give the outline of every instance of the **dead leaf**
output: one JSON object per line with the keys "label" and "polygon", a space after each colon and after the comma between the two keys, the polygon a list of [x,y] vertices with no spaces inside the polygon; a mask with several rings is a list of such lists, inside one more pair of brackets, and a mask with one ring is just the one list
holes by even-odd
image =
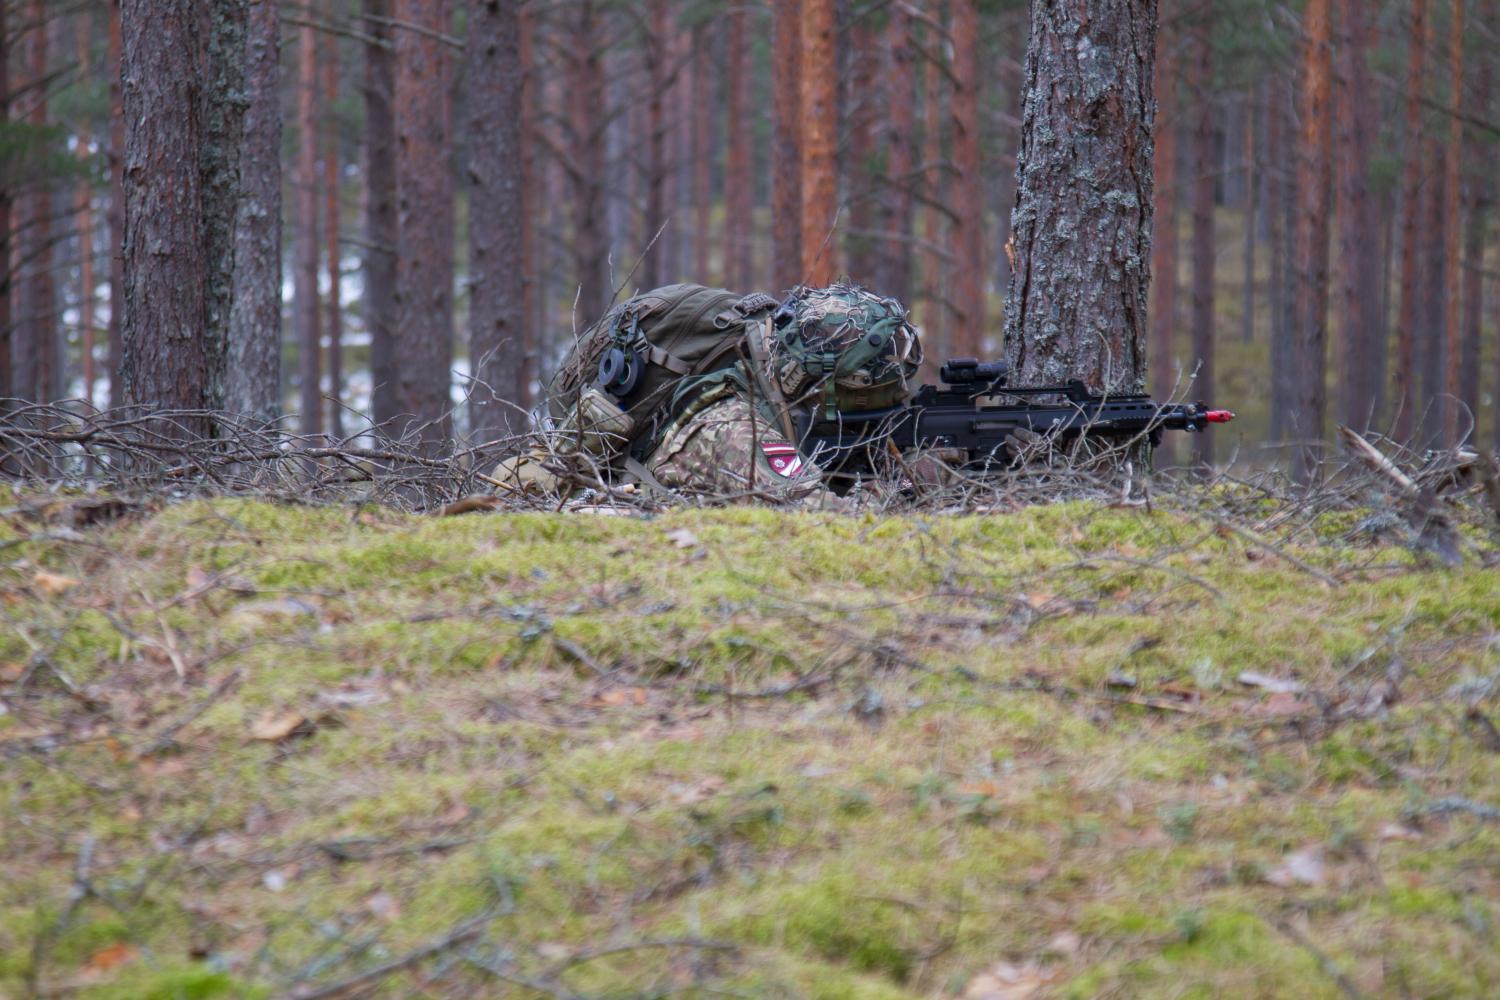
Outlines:
{"label": "dead leaf", "polygon": [[618,707],[628,705],[643,705],[647,703],[648,695],[646,689],[640,687],[616,688],[606,692],[593,700],[597,706],[608,707]]}
{"label": "dead leaf", "polygon": [[501,503],[500,498],[496,496],[471,495],[445,505],[433,512],[435,516],[454,516],[472,512],[493,510]]}
{"label": "dead leaf", "polygon": [[1270,871],[1266,877],[1269,883],[1285,889],[1298,884],[1318,886],[1327,879],[1327,870],[1322,845],[1311,845],[1287,855],[1280,866]]}
{"label": "dead leaf", "polygon": [[1280,692],[1272,695],[1263,702],[1252,706],[1252,713],[1271,716],[1283,716],[1300,714],[1305,708],[1299,696],[1288,692]]}
{"label": "dead leaf", "polygon": [[954,787],[955,793],[962,796],[971,796],[994,797],[998,796],[1001,790],[999,785],[994,780],[981,780],[970,782],[961,783]]}
{"label": "dead leaf", "polygon": [[1070,956],[1076,954],[1081,946],[1081,938],[1077,933],[1071,930],[1065,930],[1054,936],[1048,943],[1047,950],[1059,955]]}
{"label": "dead leaf", "polygon": [[97,974],[108,972],[134,960],[138,954],[137,950],[129,944],[118,942],[94,952],[85,963],[85,972]]}
{"label": "dead leaf", "polygon": [[971,979],[962,995],[963,1000],[1026,1000],[1036,995],[1056,978],[1057,972],[1032,963],[1018,965],[1007,962],[1000,962]]}
{"label": "dead leaf", "polygon": [[675,547],[686,549],[695,547],[699,545],[699,540],[695,534],[686,528],[680,528],[666,532],[665,536]]}
{"label": "dead leaf", "polygon": [[390,923],[398,919],[401,914],[401,909],[396,899],[388,893],[383,891],[377,891],[364,900],[364,908],[373,916],[383,922]]}
{"label": "dead leaf", "polygon": [[305,616],[316,616],[318,608],[310,602],[296,598],[279,598],[248,603],[237,607],[230,616],[234,620],[249,624],[261,624],[272,619]]}
{"label": "dead leaf", "polygon": [[1378,834],[1378,839],[1383,840],[1419,841],[1423,838],[1421,832],[1403,824],[1395,823],[1389,823],[1382,826]]}
{"label": "dead leaf", "polygon": [[279,711],[272,709],[263,713],[250,727],[251,739],[262,741],[277,742],[289,738],[309,723],[307,718],[300,713],[292,711]]}
{"label": "dead leaf", "polygon": [[1237,682],[1243,685],[1262,689],[1274,694],[1296,694],[1304,690],[1304,686],[1299,682],[1280,678],[1252,671],[1243,671],[1237,677]]}
{"label": "dead leaf", "polygon": [[671,786],[675,801],[682,805],[694,805],[713,797],[723,788],[725,781],[721,776],[711,776],[693,785],[685,786],[680,784]]}
{"label": "dead leaf", "polygon": [[55,598],[61,596],[78,585],[80,581],[71,577],[46,571],[38,571],[33,577],[31,584],[47,596]]}

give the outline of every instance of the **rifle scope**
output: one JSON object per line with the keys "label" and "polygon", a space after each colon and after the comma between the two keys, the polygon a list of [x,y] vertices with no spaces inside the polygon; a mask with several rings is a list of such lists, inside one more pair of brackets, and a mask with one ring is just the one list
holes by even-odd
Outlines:
{"label": "rifle scope", "polygon": [[981,362],[973,358],[954,358],[944,362],[940,368],[939,375],[942,382],[951,385],[961,385],[977,383],[993,385],[1003,384],[1010,371],[1010,366],[1004,361]]}

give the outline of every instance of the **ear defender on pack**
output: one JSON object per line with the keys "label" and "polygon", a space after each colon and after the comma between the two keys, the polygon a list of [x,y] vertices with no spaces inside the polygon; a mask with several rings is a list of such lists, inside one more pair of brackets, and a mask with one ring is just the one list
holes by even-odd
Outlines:
{"label": "ear defender on pack", "polygon": [[634,389],[640,377],[644,363],[639,351],[617,347],[611,347],[601,356],[598,366],[598,378],[599,386],[617,397],[626,396]]}

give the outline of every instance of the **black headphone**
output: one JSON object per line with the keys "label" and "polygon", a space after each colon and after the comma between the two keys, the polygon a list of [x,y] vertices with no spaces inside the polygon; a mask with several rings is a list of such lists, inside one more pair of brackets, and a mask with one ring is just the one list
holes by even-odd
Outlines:
{"label": "black headphone", "polygon": [[644,365],[644,360],[638,350],[618,347],[611,347],[602,355],[598,364],[598,380],[600,387],[618,398],[626,397],[636,386]]}

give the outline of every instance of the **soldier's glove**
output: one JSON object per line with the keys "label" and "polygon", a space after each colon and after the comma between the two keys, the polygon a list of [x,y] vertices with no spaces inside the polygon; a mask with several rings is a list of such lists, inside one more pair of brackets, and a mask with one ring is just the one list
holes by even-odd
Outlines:
{"label": "soldier's glove", "polygon": [[1013,463],[1025,458],[1035,457],[1045,452],[1045,439],[1043,435],[1024,427],[1018,427],[1005,438],[1004,447],[1007,455]]}
{"label": "soldier's glove", "polygon": [[498,487],[518,493],[557,493],[562,481],[548,466],[558,461],[556,457],[541,448],[532,450],[501,462],[494,470],[492,477]]}

